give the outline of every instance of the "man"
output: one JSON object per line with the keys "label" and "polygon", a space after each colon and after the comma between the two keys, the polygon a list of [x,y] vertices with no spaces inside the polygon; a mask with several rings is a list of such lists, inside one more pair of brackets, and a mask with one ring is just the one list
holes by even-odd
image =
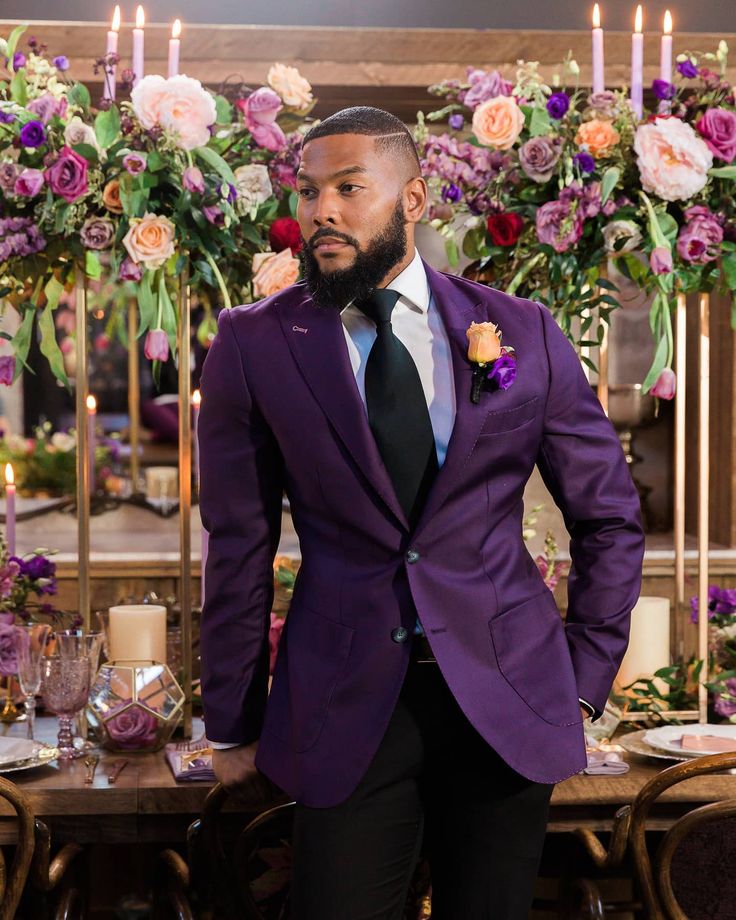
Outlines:
{"label": "man", "polygon": [[[618,441],[565,337],[544,307],[432,269],[415,253],[414,228],[425,212],[428,192],[410,134],[399,120],[377,108],[343,109],[309,130],[297,179],[305,280],[257,304],[224,311],[203,371],[200,446],[203,520],[210,537],[202,636],[202,675],[207,735],[215,744],[215,772],[228,788],[268,788],[264,775],[296,800],[291,914],[298,920],[394,920],[401,915],[412,870],[422,844],[430,861],[434,920],[519,920],[528,916],[553,784],[585,768],[584,717],[601,714],[627,644],[630,610],[638,597],[643,545],[638,501]],[[536,462],[572,534],[568,613],[565,624],[522,541],[523,490]],[[279,541],[282,490],[288,497],[303,556],[267,702],[268,636],[273,557]],[[516,379],[506,388],[486,386],[471,400],[474,363],[468,358],[468,328],[492,321],[514,352]]]}

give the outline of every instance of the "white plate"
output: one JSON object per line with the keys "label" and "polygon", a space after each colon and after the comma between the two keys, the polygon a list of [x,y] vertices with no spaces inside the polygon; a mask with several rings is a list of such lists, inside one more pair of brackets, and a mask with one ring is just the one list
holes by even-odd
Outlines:
{"label": "white plate", "polygon": [[59,754],[58,748],[49,746],[44,744],[40,744],[40,748],[29,758],[0,766],[0,774],[10,773],[29,769],[48,764],[58,758]]}
{"label": "white plate", "polygon": [[697,751],[683,750],[681,743],[682,734],[705,735],[715,735],[733,740],[736,750],[736,725],[730,724],[698,724],[691,724],[663,726],[646,731],[643,740],[655,748],[688,757],[695,757],[723,752],[714,750],[701,750]]}
{"label": "white plate", "polygon": [[14,737],[2,736],[0,739],[0,769],[4,765],[18,762],[29,759],[37,754],[40,749],[45,746],[38,741]]}
{"label": "white plate", "polygon": [[670,761],[685,761],[693,759],[680,753],[678,754],[666,752],[651,746],[642,739],[647,730],[637,730],[632,732],[627,732],[617,736],[614,740],[617,744],[621,745],[626,751],[643,756]]}

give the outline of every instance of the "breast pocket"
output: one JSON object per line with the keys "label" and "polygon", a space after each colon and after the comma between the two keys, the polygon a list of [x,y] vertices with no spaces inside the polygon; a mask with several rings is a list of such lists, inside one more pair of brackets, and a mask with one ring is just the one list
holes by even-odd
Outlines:
{"label": "breast pocket", "polygon": [[539,398],[536,396],[516,406],[490,411],[479,436],[481,438],[515,430],[528,424],[536,417]]}

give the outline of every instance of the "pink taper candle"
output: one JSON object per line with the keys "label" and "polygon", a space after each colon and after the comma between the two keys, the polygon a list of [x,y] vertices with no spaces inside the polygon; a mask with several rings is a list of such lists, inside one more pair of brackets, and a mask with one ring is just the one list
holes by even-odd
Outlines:
{"label": "pink taper candle", "polygon": [[11,464],[7,463],[5,467],[6,495],[6,538],[9,555],[15,555],[16,551],[16,518],[15,501],[16,487],[14,481],[14,472]]}
{"label": "pink taper candle", "polygon": [[[670,11],[666,10],[664,15],[663,34],[661,37],[660,52],[660,79],[668,83],[672,83],[672,51],[673,47],[672,24],[672,17]],[[659,112],[669,112],[672,104],[667,100],[660,100]]]}
{"label": "pink taper candle", "polygon": [[[107,33],[106,55],[118,53],[118,40],[120,21],[120,6],[116,5],[113,16],[111,28]],[[116,94],[116,67],[113,63],[110,68],[110,72],[106,72],[103,87],[103,99],[115,100]]]}
{"label": "pink taper candle", "polygon": [[171,37],[169,41],[168,56],[168,77],[176,76],[179,72],[180,41],[181,27],[180,19],[176,19],[173,24]]}
{"label": "pink taper candle", "polygon": [[133,83],[134,87],[144,75],[144,28],[145,18],[143,8],[139,5],[136,12],[136,26],[133,30],[133,38],[132,69],[134,73]]}
{"label": "pink taper candle", "polygon": [[643,45],[642,22],[642,6],[638,4],[635,19],[635,30],[632,36],[631,77],[631,102],[632,108],[638,119],[642,119],[643,113]]}
{"label": "pink taper candle", "polygon": [[[194,451],[194,468],[197,493],[199,498],[200,484],[199,450],[198,445],[198,429],[201,400],[201,394],[199,389],[196,389],[192,395],[193,418],[192,423],[192,432]],[[201,605],[203,608],[205,593],[205,571],[208,548],[208,535],[203,525],[201,528],[201,576],[200,583],[201,589],[200,593],[201,601]]]}
{"label": "pink taper candle", "polygon": [[96,473],[95,466],[96,444],[96,398],[90,394],[87,398],[88,422],[88,442],[89,464],[89,489],[92,496],[95,492],[96,487],[95,478]]}
{"label": "pink taper candle", "polygon": [[592,89],[594,93],[600,93],[605,89],[604,66],[604,53],[603,30],[600,25],[600,15],[599,4],[595,3],[593,11],[592,48]]}

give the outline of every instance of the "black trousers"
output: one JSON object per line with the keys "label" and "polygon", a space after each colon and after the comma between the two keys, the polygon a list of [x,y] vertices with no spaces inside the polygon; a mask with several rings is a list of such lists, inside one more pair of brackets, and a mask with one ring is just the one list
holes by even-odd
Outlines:
{"label": "black trousers", "polygon": [[297,804],[293,841],[292,916],[295,920],[402,920],[408,888],[420,851],[428,857],[432,882],[432,920],[527,920],[545,835],[552,784],[539,784],[524,778],[507,765],[468,722],[446,684],[437,664],[412,661],[392,718],[378,750],[360,784],[347,800],[332,808],[319,809]]}

